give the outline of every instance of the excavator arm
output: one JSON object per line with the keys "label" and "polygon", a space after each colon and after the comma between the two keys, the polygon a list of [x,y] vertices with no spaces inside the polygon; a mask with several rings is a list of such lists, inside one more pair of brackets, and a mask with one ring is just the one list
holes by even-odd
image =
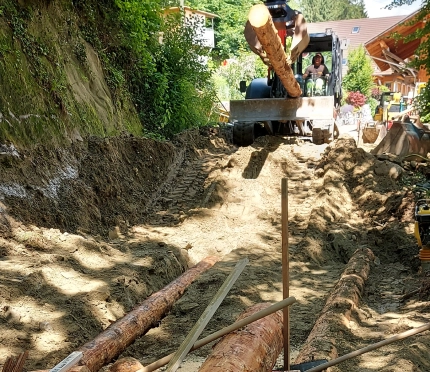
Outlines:
{"label": "excavator arm", "polygon": [[[309,43],[309,37],[307,30],[306,22],[303,16],[300,12],[289,7],[285,0],[271,0],[264,2],[270,14],[274,26],[278,33],[285,48],[285,36],[292,36],[292,42],[289,50],[286,50],[289,64],[294,63]],[[270,65],[270,62],[265,51],[249,21],[246,24],[244,32],[245,37],[252,51],[258,55],[259,55],[265,64]]]}

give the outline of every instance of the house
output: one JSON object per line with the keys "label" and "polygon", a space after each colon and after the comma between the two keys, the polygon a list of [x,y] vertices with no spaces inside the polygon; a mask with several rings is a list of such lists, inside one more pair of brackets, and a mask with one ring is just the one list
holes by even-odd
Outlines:
{"label": "house", "polygon": [[334,32],[342,42],[343,56],[343,73],[346,74],[348,62],[348,53],[360,45],[364,46],[368,54],[372,58],[374,70],[373,76],[378,85],[385,85],[392,91],[400,92],[404,95],[413,94],[418,84],[429,80],[425,70],[417,71],[406,67],[406,63],[414,56],[420,40],[404,43],[400,40],[396,40],[393,36],[394,31],[403,36],[409,35],[418,28],[423,26],[423,22],[416,22],[412,25],[405,25],[417,15],[418,11],[408,16],[398,16],[375,18],[368,18],[312,23],[308,23],[308,33],[325,33]]}
{"label": "house", "polygon": [[215,45],[214,22],[213,23],[214,18],[219,17],[216,15],[205,11],[195,10],[189,7],[185,6],[183,7],[173,7],[165,9],[164,12],[165,15],[173,13],[179,13],[183,9],[185,13],[185,17],[190,19],[193,18],[198,21],[196,23],[198,27],[197,34],[202,36],[203,41],[203,45],[207,47],[212,49]]}

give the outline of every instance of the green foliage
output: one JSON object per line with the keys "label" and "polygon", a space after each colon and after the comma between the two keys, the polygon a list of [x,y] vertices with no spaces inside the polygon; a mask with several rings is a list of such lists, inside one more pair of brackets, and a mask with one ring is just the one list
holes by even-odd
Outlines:
{"label": "green foliage", "polygon": [[161,18],[161,8],[151,0],[115,0],[115,4],[119,7],[118,17],[121,27],[119,33],[121,37],[121,42],[123,46],[132,50],[140,62],[138,67],[147,69],[150,74],[152,66],[151,49],[155,47],[156,38],[154,38],[160,30]]}
{"label": "green foliage", "polygon": [[359,92],[366,96],[366,97],[370,97],[371,91],[372,86],[374,85],[372,77],[372,68],[370,58],[366,55],[364,47],[360,46],[348,54],[348,71],[346,75],[343,79],[342,85],[345,92]]}
{"label": "green foliage", "polygon": [[351,19],[366,18],[367,16],[363,0],[340,0],[336,1],[316,0],[300,0],[300,9],[304,15],[307,22],[319,22]]}
{"label": "green foliage", "polygon": [[380,101],[372,97],[371,97],[369,98],[368,98],[366,103],[369,104],[372,115],[372,116],[376,113],[376,109],[380,102]]}
{"label": "green foliage", "polygon": [[[184,14],[178,14],[165,21],[161,8],[151,0],[107,0],[100,2],[95,0],[63,2],[51,6],[51,3],[39,2],[21,6],[14,0],[5,0],[0,9],[0,78],[2,85],[0,92],[0,111],[3,115],[0,130],[0,142],[8,140],[27,144],[43,142],[44,138],[54,142],[75,130],[82,134],[113,135],[125,130],[137,135],[144,133],[154,138],[165,138],[188,128],[207,124],[216,98],[212,86],[211,73],[203,59],[208,53],[208,49],[203,46],[195,20],[188,20],[184,24]],[[90,93],[83,85],[96,87],[94,65],[100,62],[110,91],[98,105],[82,97]],[[25,117],[26,122],[17,123],[13,115]],[[164,33],[164,43],[159,43],[160,33]],[[46,30],[45,24],[56,25]],[[76,100],[76,94],[83,94],[80,99]],[[97,52],[96,58],[92,53],[92,48]],[[136,125],[140,117],[140,126]]]}
{"label": "green foliage", "polygon": [[211,73],[205,63],[205,58],[209,51],[203,44],[202,36],[199,32],[198,19],[194,17],[189,18],[184,22],[184,14],[170,15],[162,25],[163,41],[156,49],[151,51],[155,67],[154,73],[149,75],[141,76],[139,80],[134,79],[132,89],[134,99],[139,113],[147,131],[158,133],[168,137],[186,129],[207,124],[208,118],[216,97],[211,82]]}
{"label": "green foliage", "polygon": [[194,9],[204,10],[219,16],[214,20],[215,26],[215,30],[216,46],[212,52],[213,58],[219,62],[227,58],[233,58],[238,55],[242,51],[248,51],[249,48],[243,34],[249,11],[254,4],[262,3],[258,0],[242,0],[234,1],[222,0],[218,1],[208,0],[187,0],[186,5]]}
{"label": "green foliage", "polygon": [[223,64],[215,71],[214,76],[215,85],[217,90],[218,97],[222,100],[239,99],[243,99],[243,96],[239,89],[240,81],[246,81],[248,85],[254,78],[267,76],[267,66],[264,65],[259,57],[252,53],[244,53],[235,59],[226,60],[226,65]]}
{"label": "green foliage", "polygon": [[430,86],[428,83],[421,91],[421,92],[414,100],[414,105],[418,110],[420,114],[420,118],[421,122],[428,123],[430,123]]}

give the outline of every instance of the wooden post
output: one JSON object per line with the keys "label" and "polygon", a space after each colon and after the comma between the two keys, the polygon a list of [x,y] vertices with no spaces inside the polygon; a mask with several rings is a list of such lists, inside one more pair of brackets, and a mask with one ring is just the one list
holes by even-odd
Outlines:
{"label": "wooden post", "polygon": [[[281,189],[282,198],[281,202],[282,208],[282,267],[283,289],[283,297],[284,299],[289,297],[289,252],[288,236],[289,232],[288,227],[288,187],[287,178],[282,178]],[[285,371],[289,371],[290,367],[290,349],[289,344],[290,336],[289,313],[289,307],[283,308],[283,324],[284,368]]]}
{"label": "wooden post", "polygon": [[265,4],[257,4],[252,7],[249,13],[248,19],[270,61],[272,66],[285,88],[291,97],[299,97],[302,92],[300,86],[296,80],[293,72],[287,60],[283,46],[273,22],[269,11]]}

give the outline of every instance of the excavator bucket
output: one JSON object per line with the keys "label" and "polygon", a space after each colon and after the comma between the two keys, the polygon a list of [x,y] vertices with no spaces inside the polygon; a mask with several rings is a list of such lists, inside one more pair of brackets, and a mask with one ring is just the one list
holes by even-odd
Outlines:
{"label": "excavator bucket", "polygon": [[412,123],[403,123],[396,121],[393,124],[387,134],[382,140],[371,152],[373,155],[380,155],[386,153],[394,154],[401,158],[402,158],[412,155],[418,155],[426,158],[430,148],[430,133],[417,127]]}

